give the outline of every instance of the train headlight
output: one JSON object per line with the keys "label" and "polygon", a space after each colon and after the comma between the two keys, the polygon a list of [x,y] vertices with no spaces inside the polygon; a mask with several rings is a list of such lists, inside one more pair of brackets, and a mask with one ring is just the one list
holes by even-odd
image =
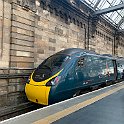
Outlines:
{"label": "train headlight", "polygon": [[61,78],[61,76],[58,76],[50,80],[46,83],[46,86],[55,86],[57,83],[58,85],[58,83]]}

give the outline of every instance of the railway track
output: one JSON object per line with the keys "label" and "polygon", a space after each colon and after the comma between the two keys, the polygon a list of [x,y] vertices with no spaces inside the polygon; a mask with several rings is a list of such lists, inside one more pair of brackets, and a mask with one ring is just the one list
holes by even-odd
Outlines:
{"label": "railway track", "polygon": [[23,114],[27,112],[29,112],[37,109],[43,107],[42,105],[34,104],[36,103],[27,102],[16,106],[9,106],[8,108],[8,106],[1,109],[0,110],[0,121],[2,121],[10,118],[13,117]]}

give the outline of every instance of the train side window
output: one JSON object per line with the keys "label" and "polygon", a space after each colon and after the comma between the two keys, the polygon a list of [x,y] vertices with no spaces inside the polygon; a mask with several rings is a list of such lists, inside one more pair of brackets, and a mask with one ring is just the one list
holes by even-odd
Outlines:
{"label": "train side window", "polygon": [[87,59],[87,69],[88,75],[89,77],[93,77],[98,76],[101,72],[101,67],[100,69],[101,63],[100,65],[101,61],[100,57],[94,56],[88,56]]}
{"label": "train side window", "polygon": [[78,61],[78,67],[82,67],[84,64],[84,58],[80,58]]}

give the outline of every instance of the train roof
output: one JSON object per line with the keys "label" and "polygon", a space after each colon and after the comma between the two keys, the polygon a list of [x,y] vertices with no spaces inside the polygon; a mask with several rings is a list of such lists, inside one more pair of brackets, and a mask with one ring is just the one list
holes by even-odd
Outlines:
{"label": "train roof", "polygon": [[96,52],[87,50],[86,49],[76,48],[67,48],[69,49],[65,49],[55,54],[65,54],[70,55],[70,56],[74,54],[79,53],[84,54],[82,53],[86,54],[90,54],[99,56],[113,59],[123,59],[124,61],[124,58],[123,57],[119,57],[113,56],[109,54],[97,54]]}
{"label": "train roof", "polygon": [[79,48],[68,48],[70,49],[66,49],[59,52],[56,54],[66,54],[71,55],[82,52],[87,53],[97,54],[95,52],[83,49]]}

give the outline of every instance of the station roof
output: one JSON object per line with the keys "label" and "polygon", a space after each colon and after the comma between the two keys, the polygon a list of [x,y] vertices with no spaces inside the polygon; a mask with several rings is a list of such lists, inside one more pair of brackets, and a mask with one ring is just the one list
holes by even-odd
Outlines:
{"label": "station roof", "polygon": [[[119,29],[123,31],[124,31],[124,0],[81,0],[79,1],[85,2],[90,6],[96,11],[104,10],[107,9],[105,10],[112,8],[112,6],[115,10],[112,11],[107,13],[103,13],[102,15],[107,19]],[[117,10],[115,9],[119,6],[118,5],[120,6],[121,4],[122,8],[122,9]]]}

